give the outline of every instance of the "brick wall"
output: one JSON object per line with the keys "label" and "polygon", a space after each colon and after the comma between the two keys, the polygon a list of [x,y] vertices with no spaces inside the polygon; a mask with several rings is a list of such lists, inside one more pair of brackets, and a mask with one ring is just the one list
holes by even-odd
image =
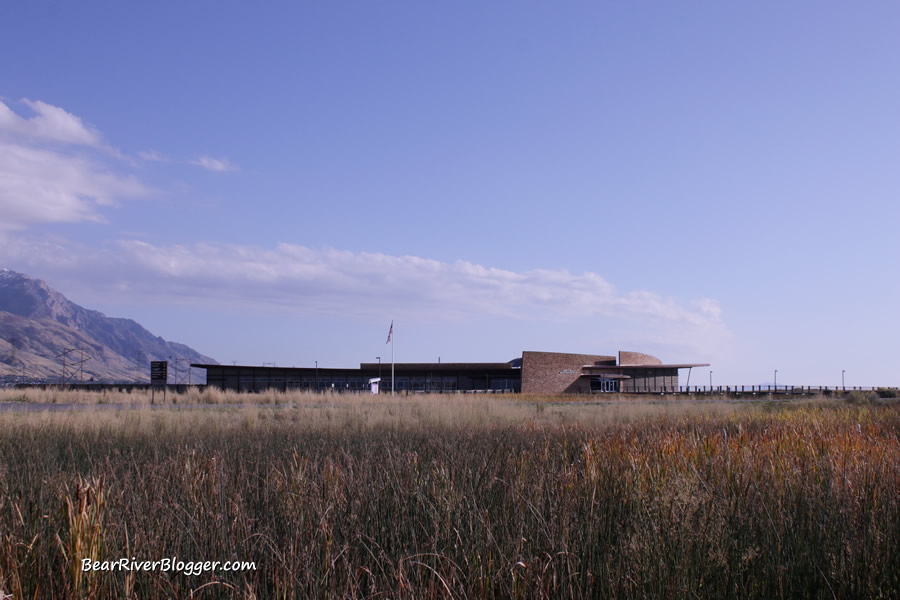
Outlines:
{"label": "brick wall", "polygon": [[522,357],[522,393],[590,393],[590,378],[581,378],[582,366],[594,364],[615,365],[615,357],[607,356],[544,352],[524,351]]}
{"label": "brick wall", "polygon": [[648,365],[661,364],[660,359],[644,353],[624,351],[619,351],[619,365]]}

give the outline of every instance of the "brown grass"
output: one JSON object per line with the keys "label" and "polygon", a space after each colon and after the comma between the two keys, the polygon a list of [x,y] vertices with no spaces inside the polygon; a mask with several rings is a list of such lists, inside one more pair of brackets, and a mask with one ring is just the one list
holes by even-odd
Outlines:
{"label": "brown grass", "polygon": [[[544,597],[548,598],[739,597],[855,598],[900,596],[900,417],[896,404],[848,405],[822,400],[801,404],[569,403],[462,395],[449,397],[295,397],[275,405],[201,407],[0,414],[0,591],[27,598],[312,597]],[[158,559],[174,555],[189,560],[254,560],[258,570],[236,573],[82,573],[74,567],[79,557]]]}

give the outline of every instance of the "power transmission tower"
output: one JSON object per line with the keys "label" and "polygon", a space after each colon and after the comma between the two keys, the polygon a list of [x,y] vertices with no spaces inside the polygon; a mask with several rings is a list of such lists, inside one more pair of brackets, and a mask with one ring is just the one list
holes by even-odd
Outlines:
{"label": "power transmission tower", "polygon": [[90,355],[86,357],[83,347],[80,350],[81,356],[80,360],[77,365],[79,369],[79,373],[80,381],[83,385],[84,380],[83,375],[84,377],[83,368],[84,363],[91,359]]}
{"label": "power transmission tower", "polygon": [[[83,383],[83,367],[84,363],[90,360],[90,356],[85,357],[84,348],[70,348],[65,350],[55,357],[61,359],[62,369],[61,379],[63,384],[67,383],[68,376],[74,377],[77,368],[80,378],[80,382]],[[69,353],[80,352],[80,357],[70,361],[67,367],[66,361]]]}
{"label": "power transmission tower", "polygon": [[[191,374],[192,370],[190,366],[190,359],[176,356],[169,356],[175,367],[173,380],[176,385],[183,383],[186,377],[190,386],[191,381]],[[187,364],[186,365],[184,373],[179,380],[178,374],[179,365],[183,363]]]}
{"label": "power transmission tower", "polygon": [[62,368],[61,375],[61,379],[63,384],[67,383],[68,373],[69,375],[66,364],[66,359],[69,353],[77,351],[74,349],[65,349],[63,352],[56,356],[56,359],[61,359]]}

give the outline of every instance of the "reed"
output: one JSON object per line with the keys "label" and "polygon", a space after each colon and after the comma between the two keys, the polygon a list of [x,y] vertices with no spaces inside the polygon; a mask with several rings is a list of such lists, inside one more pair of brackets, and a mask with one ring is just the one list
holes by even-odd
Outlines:
{"label": "reed", "polygon": [[[460,396],[409,399],[315,398],[236,408],[223,399],[219,407],[1,414],[0,419],[0,590],[17,598],[215,598],[398,597],[550,598],[739,597],[857,598],[900,596],[900,414],[897,403],[850,405],[833,402],[776,405],[568,403]],[[257,570],[190,575],[173,572],[80,572],[72,567],[79,558],[156,560],[172,556],[187,560],[255,560]]]}

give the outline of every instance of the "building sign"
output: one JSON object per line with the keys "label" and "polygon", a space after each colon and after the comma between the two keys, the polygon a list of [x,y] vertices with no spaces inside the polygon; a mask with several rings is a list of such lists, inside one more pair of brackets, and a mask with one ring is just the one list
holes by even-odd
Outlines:
{"label": "building sign", "polygon": [[577,374],[577,371],[573,369],[565,369],[560,371],[559,372],[560,375],[572,375]]}
{"label": "building sign", "polygon": [[165,385],[167,382],[167,361],[151,361],[151,384],[158,385]]}

